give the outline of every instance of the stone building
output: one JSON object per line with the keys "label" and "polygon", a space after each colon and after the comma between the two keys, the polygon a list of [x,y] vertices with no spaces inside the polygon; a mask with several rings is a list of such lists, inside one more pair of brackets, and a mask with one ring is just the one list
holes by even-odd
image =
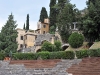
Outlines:
{"label": "stone building", "polygon": [[18,28],[17,30],[18,34],[18,38],[17,36],[16,40],[18,44],[18,46],[17,50],[23,49],[24,48],[28,48],[32,46],[34,46],[34,42],[36,38],[36,33],[33,33],[35,32],[30,30],[28,31],[21,29]]}
{"label": "stone building", "polygon": [[49,33],[49,19],[44,19],[44,23],[38,22],[37,24],[37,28],[36,32],[39,34],[44,34]]}

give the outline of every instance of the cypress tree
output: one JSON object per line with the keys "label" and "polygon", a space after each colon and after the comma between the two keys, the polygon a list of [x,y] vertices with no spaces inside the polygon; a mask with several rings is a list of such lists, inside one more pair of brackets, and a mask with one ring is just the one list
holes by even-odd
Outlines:
{"label": "cypress tree", "polygon": [[26,30],[29,30],[29,14],[27,14],[26,26]]}
{"label": "cypress tree", "polygon": [[23,27],[24,31],[26,29],[25,26],[25,22]]}
{"label": "cypress tree", "polygon": [[3,50],[8,53],[11,51],[12,52],[16,52],[17,50],[18,45],[16,41],[17,35],[17,30],[16,29],[17,25],[15,20],[14,22],[14,18],[12,14],[11,12],[11,16],[10,14],[6,23],[2,28],[0,35],[0,50]]}
{"label": "cypress tree", "polygon": [[[50,31],[52,31],[51,29],[53,26],[53,29],[54,27],[53,32],[55,32],[56,26],[56,14],[57,16],[56,12],[56,8],[54,8],[55,4],[56,4],[56,0],[50,0],[50,6],[49,4],[50,10],[50,18],[49,16],[50,24]],[[51,28],[51,26],[52,26],[52,27]]]}
{"label": "cypress tree", "polygon": [[44,19],[48,18],[48,15],[45,7],[42,7],[40,15],[40,17],[39,21],[43,23],[44,23]]}

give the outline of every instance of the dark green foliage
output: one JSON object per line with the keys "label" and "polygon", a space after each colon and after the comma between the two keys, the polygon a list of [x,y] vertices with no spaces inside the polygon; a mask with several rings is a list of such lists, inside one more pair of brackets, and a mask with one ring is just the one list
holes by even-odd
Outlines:
{"label": "dark green foliage", "polygon": [[66,59],[66,52],[62,51],[58,51],[60,52],[51,52],[50,55],[50,59]]}
{"label": "dark green foliage", "polygon": [[48,18],[48,15],[45,7],[42,7],[40,15],[40,17],[39,21],[43,23],[44,23],[44,19]]}
{"label": "dark green foliage", "polygon": [[[50,7],[50,16],[49,16],[50,24],[49,24],[50,25],[50,32],[55,32],[55,29],[56,29],[56,16],[57,16],[57,13],[56,13],[57,11],[56,11],[56,8],[53,7],[55,6],[56,3],[56,0],[50,0],[50,4],[49,7]],[[52,28],[54,28],[52,29]],[[53,26],[53,27],[52,27]]]}
{"label": "dark green foliage", "polygon": [[89,55],[89,51],[87,50],[78,50],[80,51],[76,51],[76,56],[78,59],[88,57]]}
{"label": "dark green foliage", "polygon": [[18,45],[16,41],[17,35],[17,30],[16,29],[17,25],[15,20],[14,22],[14,18],[12,14],[11,12],[11,16],[10,14],[6,23],[2,28],[0,35],[0,50],[3,50],[7,53],[11,52],[9,51],[16,52],[17,51]]}
{"label": "dark green foliage", "polygon": [[29,30],[29,14],[27,14],[26,25],[26,30]]}
{"label": "dark green foliage", "polygon": [[100,49],[90,49],[89,52],[89,56],[92,57],[100,57]]}
{"label": "dark green foliage", "polygon": [[51,34],[55,34],[55,31],[56,27],[54,26],[50,26],[50,30],[49,33]]}
{"label": "dark green foliage", "polygon": [[[58,27],[58,30],[61,36],[62,40],[64,43],[68,42],[69,34],[70,36],[71,32],[70,25],[73,23],[74,19],[75,16],[74,11],[75,6],[70,3],[66,1],[65,5],[64,6],[63,8],[62,6],[60,7],[64,9],[60,9],[60,11],[57,17],[57,23],[56,23]],[[59,4],[59,3],[58,2],[58,4]],[[66,15],[67,15],[67,16],[66,17]]]}
{"label": "dark green foliage", "polygon": [[23,27],[24,31],[26,29],[25,26],[25,22]]}
{"label": "dark green foliage", "polygon": [[36,54],[30,53],[14,53],[12,59],[17,60],[36,60],[37,58]]}
{"label": "dark green foliage", "polygon": [[62,50],[61,47],[61,42],[58,40],[54,42],[55,47],[55,51],[61,51]]}
{"label": "dark green foliage", "polygon": [[5,54],[5,53],[0,52],[0,60],[4,60]]}
{"label": "dark green foliage", "polygon": [[93,42],[98,39],[99,41],[100,39],[100,19],[99,21],[100,17],[100,13],[99,15],[100,11],[100,8],[99,10],[100,6],[100,0],[94,0],[96,1],[92,0],[89,0],[87,3],[88,7],[87,10],[88,8],[88,13],[86,15],[84,20],[83,21],[84,26],[83,27],[83,31],[84,29],[83,33],[85,37],[87,40],[87,41],[92,42]]}
{"label": "dark green foliage", "polygon": [[75,54],[74,51],[65,51],[66,53],[66,59],[74,59],[75,58]]}
{"label": "dark green foliage", "polygon": [[60,51],[58,52],[51,52],[50,55],[50,59],[74,59],[75,55],[73,51]]}
{"label": "dark green foliage", "polygon": [[55,48],[54,45],[47,41],[46,41],[42,44],[41,51],[47,51],[51,52],[54,51]]}
{"label": "dark green foliage", "polygon": [[72,33],[69,38],[68,41],[71,46],[71,47],[76,48],[77,48],[83,45],[84,39],[83,35],[76,32],[74,33]]}
{"label": "dark green foliage", "polygon": [[31,60],[44,59],[74,59],[75,55],[73,51],[62,51],[56,52],[52,52],[42,51],[44,52],[34,53],[36,54],[32,53],[14,53],[12,59],[17,60]]}
{"label": "dark green foliage", "polygon": [[47,51],[44,51],[37,53],[37,59],[41,58],[42,59],[49,59],[50,58],[49,54],[51,54]]}

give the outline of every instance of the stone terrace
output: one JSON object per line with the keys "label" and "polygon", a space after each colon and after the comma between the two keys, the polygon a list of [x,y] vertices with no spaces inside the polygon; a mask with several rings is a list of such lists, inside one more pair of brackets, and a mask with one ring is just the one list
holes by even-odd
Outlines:
{"label": "stone terrace", "polygon": [[81,62],[81,59],[67,60],[62,60],[58,59],[56,60],[14,60],[6,62],[7,61],[0,61],[0,75],[67,75],[69,74],[65,71],[73,64],[77,64]]}
{"label": "stone terrace", "polygon": [[100,57],[93,57],[91,58],[86,58],[82,59],[82,60],[79,64],[75,65],[72,65],[67,71],[67,72],[72,74],[75,75],[100,75]]}

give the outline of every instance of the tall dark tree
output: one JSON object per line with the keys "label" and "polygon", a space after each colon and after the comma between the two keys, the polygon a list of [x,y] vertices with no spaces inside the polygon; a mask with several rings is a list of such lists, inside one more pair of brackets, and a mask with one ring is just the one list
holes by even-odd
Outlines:
{"label": "tall dark tree", "polygon": [[40,15],[40,17],[39,21],[43,23],[44,23],[44,19],[48,18],[48,15],[45,7],[42,7]]}
{"label": "tall dark tree", "polygon": [[11,12],[11,16],[10,14],[6,23],[2,28],[0,35],[0,50],[2,50],[8,53],[11,51],[14,52],[18,51],[17,50],[18,45],[16,41],[17,35],[17,30],[16,29],[17,25],[15,20],[14,22],[14,18],[12,14]]}
{"label": "tall dark tree", "polygon": [[[59,7],[59,13],[57,17],[57,23],[56,24],[58,28],[58,30],[62,38],[62,40],[65,43],[68,42],[68,38],[71,33],[71,30],[70,27],[75,19],[75,5],[73,5],[69,2],[69,0],[66,0],[66,2],[64,1],[64,2],[63,1],[59,0],[59,3],[58,3],[59,6],[58,6]],[[62,4],[60,2],[62,2]],[[63,6],[62,4],[64,4]],[[59,3],[60,3],[60,4]],[[60,7],[59,7],[60,6]]]}
{"label": "tall dark tree", "polygon": [[94,0],[96,1],[90,0],[89,1],[90,3],[88,5],[88,12],[86,16],[85,17],[87,18],[83,21],[84,25],[84,35],[87,40],[91,42],[92,42],[98,39],[99,41],[100,39],[100,13],[99,15],[100,11],[100,0]]}
{"label": "tall dark tree", "polygon": [[23,27],[24,31],[26,29],[25,26],[25,22]]}
{"label": "tall dark tree", "polygon": [[26,25],[26,30],[29,30],[29,14],[27,14]]}
{"label": "tall dark tree", "polygon": [[[57,12],[55,7],[54,9],[55,3],[56,5],[56,0],[50,0],[50,6],[49,4],[50,10],[50,17],[49,15],[50,25],[49,23],[50,27],[50,32],[55,32],[56,26],[56,16],[57,16],[56,12]],[[53,29],[52,30],[52,28],[53,28]]]}

